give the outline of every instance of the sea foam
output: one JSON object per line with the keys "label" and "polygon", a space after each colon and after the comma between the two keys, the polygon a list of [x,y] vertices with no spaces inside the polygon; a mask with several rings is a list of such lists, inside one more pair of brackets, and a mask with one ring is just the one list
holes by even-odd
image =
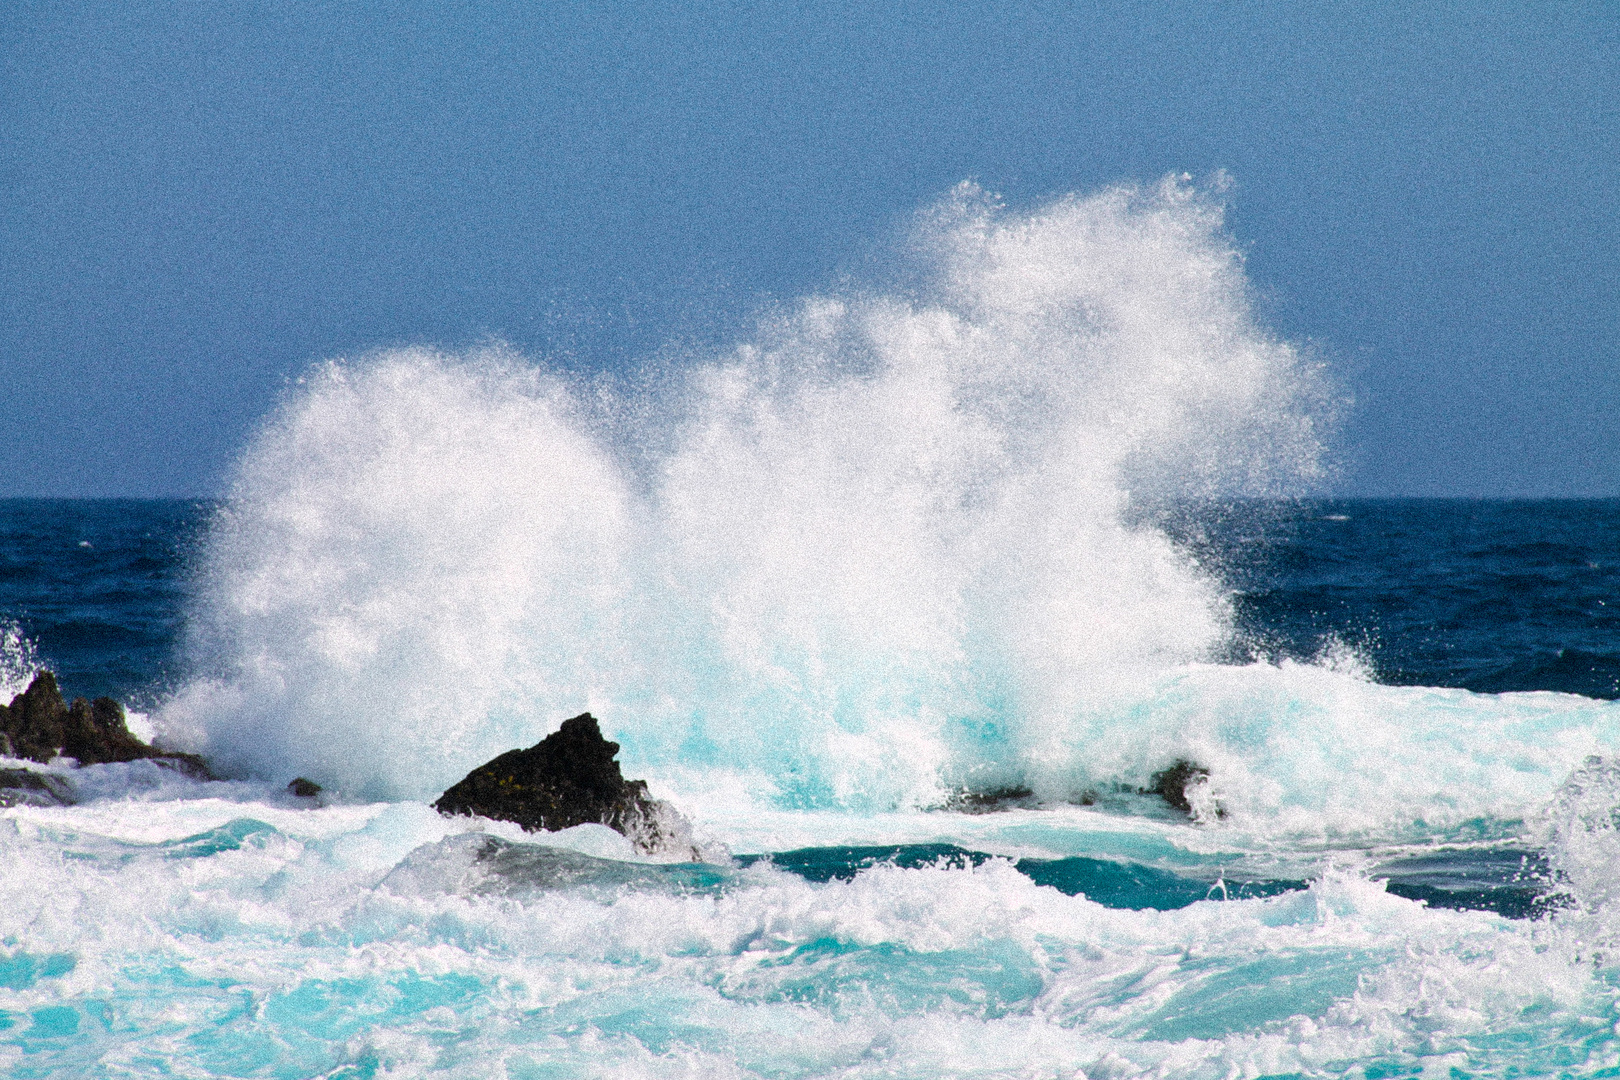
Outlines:
{"label": "sea foam", "polygon": [[1115,910],[1035,884],[1002,859],[974,866],[872,867],[849,880],[815,884],[760,864],[712,886],[682,887],[672,869],[612,863],[620,885],[537,883],[503,890],[468,881],[455,850],[489,841],[415,803],[297,810],[208,798],[182,804],[125,802],[63,810],[13,809],[0,822],[0,855],[16,872],[0,877],[2,1068],[84,1074],[151,1071],[153,1061],[178,1062],[196,1075],[433,1075],[734,1076],[975,1076],[988,1069],[1049,1076],[1343,1075],[1349,1062],[1370,1072],[1495,1074],[1614,1067],[1612,970],[1581,961],[1584,940],[1562,926],[1425,908],[1352,871],[1325,870],[1308,889],[1268,899],[1200,903],[1172,912]]}

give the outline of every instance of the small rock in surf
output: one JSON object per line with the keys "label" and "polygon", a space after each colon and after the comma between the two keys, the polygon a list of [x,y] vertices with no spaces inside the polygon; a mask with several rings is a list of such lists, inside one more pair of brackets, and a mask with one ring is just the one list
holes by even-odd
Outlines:
{"label": "small rock in surf", "polygon": [[45,763],[57,757],[70,757],[82,765],[110,763],[150,759],[200,779],[212,778],[204,761],[195,755],[163,751],[146,744],[127,730],[124,707],[112,698],[102,697],[90,702],[78,697],[69,705],[65,703],[52,671],[40,670],[25,691],[13,697],[9,706],[0,706],[0,753]]}
{"label": "small rock in surf", "polygon": [[287,785],[288,792],[297,797],[304,798],[312,798],[318,796],[323,790],[321,786],[303,777],[297,777]]}
{"label": "small rock in surf", "polygon": [[970,814],[983,814],[1014,809],[1033,809],[1039,805],[1032,790],[1021,785],[982,790],[964,788],[951,794],[943,805],[943,809]]}
{"label": "small rock in surf", "polygon": [[1202,804],[1206,800],[1197,798],[1208,785],[1210,773],[1208,769],[1185,759],[1179,759],[1168,768],[1153,774],[1148,788],[1142,790],[1144,794],[1157,794],[1172,807],[1194,818],[1206,817],[1211,812],[1215,818],[1225,817],[1225,811],[1215,804],[1195,805],[1195,799]]}
{"label": "small rock in surf", "polygon": [[588,712],[564,721],[559,729],[531,748],[510,750],[479,767],[442,794],[433,807],[444,815],[473,815],[513,822],[530,831],[555,831],[587,823],[602,823],[628,837],[642,853],[700,857],[685,821],[669,804],[649,797],[645,781],[624,779],[616,758],[620,745],[603,739],[596,718]]}

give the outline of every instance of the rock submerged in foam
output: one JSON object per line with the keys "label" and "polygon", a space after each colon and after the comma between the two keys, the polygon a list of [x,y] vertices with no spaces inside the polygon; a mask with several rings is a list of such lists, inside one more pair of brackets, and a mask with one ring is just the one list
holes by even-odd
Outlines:
{"label": "rock submerged in foam", "polygon": [[589,712],[564,721],[559,729],[531,748],[509,750],[477,768],[442,794],[433,807],[446,816],[473,815],[513,822],[528,831],[556,831],[587,823],[601,823],[625,835],[643,854],[673,854],[701,861],[701,854],[692,841],[688,823],[670,804],[649,797],[645,780],[626,780],[616,759],[620,746],[603,738],[597,721]]}
{"label": "rock submerged in foam", "polygon": [[70,786],[58,776],[26,769],[0,768],[0,809],[19,805],[40,806],[60,806],[71,805],[76,801]]}
{"label": "rock submerged in foam", "polygon": [[1169,767],[1154,774],[1150,779],[1150,787],[1141,790],[1143,794],[1157,794],[1170,806],[1196,819],[1225,817],[1225,809],[1207,797],[1210,774],[1209,769],[1186,759],[1179,759]]}
{"label": "rock submerged in foam", "polygon": [[9,706],[0,706],[0,754],[47,763],[58,757],[72,758],[80,765],[116,763],[150,759],[201,779],[212,778],[203,760],[195,755],[160,750],[140,740],[127,729],[124,706],[105,696],[91,702],[81,697],[65,704],[53,672],[40,670],[24,692],[13,697]]}

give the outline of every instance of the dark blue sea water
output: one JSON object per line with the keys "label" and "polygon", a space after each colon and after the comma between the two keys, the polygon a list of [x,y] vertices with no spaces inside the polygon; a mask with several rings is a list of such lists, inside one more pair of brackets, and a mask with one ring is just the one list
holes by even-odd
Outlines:
{"label": "dark blue sea water", "polygon": [[40,662],[56,672],[68,693],[89,697],[110,695],[140,707],[151,705],[177,674],[177,654],[183,627],[187,557],[206,525],[214,504],[192,500],[12,500],[0,500],[0,617],[18,626],[38,650]]}
{"label": "dark blue sea water", "polygon": [[1313,656],[1336,641],[1364,656],[1380,681],[1398,685],[1453,686],[1486,693],[1547,690],[1611,699],[1620,696],[1620,613],[1613,607],[1620,592],[1620,500],[1493,501],[1423,499],[1228,504],[1213,516],[1207,507],[1189,514],[1174,534],[1222,571],[1223,580],[1236,591],[1241,643],[1232,657]]}

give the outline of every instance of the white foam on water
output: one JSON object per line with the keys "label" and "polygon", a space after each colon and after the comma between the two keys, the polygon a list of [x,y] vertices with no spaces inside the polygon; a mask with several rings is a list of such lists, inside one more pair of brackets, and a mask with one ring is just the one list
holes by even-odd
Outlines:
{"label": "white foam on water", "polygon": [[466,828],[417,804],[304,810],[242,801],[221,821],[221,799],[135,804],[140,839],[97,833],[119,817],[87,806],[69,831],[59,812],[21,807],[0,812],[0,1004],[0,1065],[13,1071],[140,1073],[158,1059],[190,1075],[327,1075],[343,1067],[379,1075],[792,1076],[993,1075],[1130,1076],[1337,1075],[1351,1067],[1435,1076],[1616,1066],[1614,974],[1574,922],[1513,922],[1488,913],[1426,910],[1347,869],[1324,869],[1310,889],[1265,900],[1205,902],[1171,912],[1112,910],[1035,885],[1002,860],[969,867],[877,868],[820,886],[763,866],[739,872],[722,888],[539,889],[514,896],[473,896],[429,875],[392,875],[400,861]]}
{"label": "white foam on water", "polygon": [[155,730],[152,725],[149,714],[136,711],[127,711],[125,717],[126,729],[138,739],[149,744],[155,736]]}
{"label": "white foam on water", "polygon": [[[391,351],[313,369],[246,450],[201,560],[190,643],[197,676],[149,717],[161,741],[203,752],[236,780],[202,785],[145,761],[72,773],[81,806],[0,808],[0,1073],[73,1075],[460,1076],[1035,1076],[1494,1075],[1620,1069],[1614,897],[1617,707],[1576,697],[1377,686],[1343,649],[1310,664],[1213,665],[1231,615],[1219,580],[1144,521],[1161,499],[1283,491],[1320,475],[1322,426],[1332,411],[1320,372],[1254,321],[1240,262],[1211,199],[1174,180],[1010,212],[966,187],[921,218],[914,243],[922,287],[845,292],[808,300],[727,356],[695,358],[653,396],[583,386],[505,351]],[[1165,911],[1117,911],[1036,885],[1007,862],[866,871],[816,885],[765,865],[709,871],[637,861],[587,888],[464,889],[482,833],[627,863],[627,843],[597,826],[537,837],[506,824],[440,817],[424,803],[467,770],[589,708],[624,746],[623,763],[739,852],[839,844],[952,843],[1006,857],[1084,855],[1207,869],[1229,857],[1314,878],[1307,891]],[[1570,904],[1537,922],[1434,909],[1387,893],[1353,849],[1521,835],[1545,845]],[[1091,794],[1142,804],[983,815],[922,811],[957,789],[1020,786],[1051,802]],[[1180,757],[1211,769],[1198,826],[1133,792]],[[316,803],[281,789],[296,774],[329,788]]]}
{"label": "white foam on water", "polygon": [[1449,835],[1472,830],[1512,830],[1542,808],[1578,763],[1592,753],[1612,753],[1620,744],[1620,704],[1547,691],[1492,695],[1447,688],[1383,686],[1363,674],[1316,664],[1284,663],[1238,666],[1190,665],[1166,674],[1143,697],[1094,714],[1081,742],[1088,750],[1077,766],[1097,782],[1116,777],[1141,785],[1166,761],[1189,758],[1211,769],[1209,796],[1224,815],[1216,827],[1255,832],[1293,843],[1360,841]]}

